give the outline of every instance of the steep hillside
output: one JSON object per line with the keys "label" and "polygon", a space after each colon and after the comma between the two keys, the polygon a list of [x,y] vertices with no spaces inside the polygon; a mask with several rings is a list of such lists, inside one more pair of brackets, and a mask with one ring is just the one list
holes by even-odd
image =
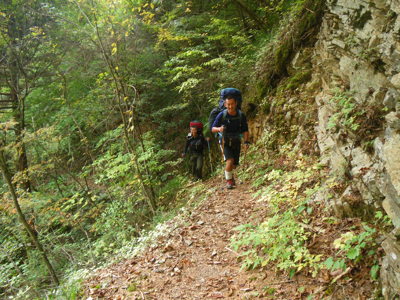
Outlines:
{"label": "steep hillside", "polygon": [[[359,218],[369,222],[387,213],[395,229],[375,241],[384,249],[385,256],[380,263],[384,299],[394,299],[400,290],[400,270],[398,265],[400,254],[399,234],[400,220],[400,107],[399,100],[400,76],[399,53],[400,1],[347,1],[335,0],[327,3],[327,7],[314,47],[302,47],[286,62],[287,69],[292,71],[286,79],[281,80],[277,89],[262,100],[265,110],[254,117],[251,128],[251,134],[255,137],[269,136],[269,152],[271,156],[284,145],[290,142],[297,150],[299,155],[320,154],[321,164],[329,168],[329,177],[324,189],[316,193],[315,201],[323,201],[338,219],[348,219]],[[306,84],[298,86],[290,92],[291,85],[307,72],[309,77]],[[334,189],[329,184],[333,181],[337,185]]]}

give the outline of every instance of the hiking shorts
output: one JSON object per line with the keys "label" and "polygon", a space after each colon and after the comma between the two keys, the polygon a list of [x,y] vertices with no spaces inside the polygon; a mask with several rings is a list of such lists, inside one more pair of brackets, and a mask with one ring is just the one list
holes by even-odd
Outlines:
{"label": "hiking shorts", "polygon": [[239,165],[240,149],[241,151],[240,147],[235,147],[235,148],[225,145],[224,146],[224,154],[225,160],[233,158],[234,160],[233,166],[234,164],[235,166]]}

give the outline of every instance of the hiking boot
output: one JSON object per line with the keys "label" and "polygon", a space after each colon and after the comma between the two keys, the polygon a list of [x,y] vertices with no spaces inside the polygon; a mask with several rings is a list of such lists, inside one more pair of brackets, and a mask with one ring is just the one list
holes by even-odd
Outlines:
{"label": "hiking boot", "polygon": [[232,175],[232,179],[231,179],[233,187],[234,186],[236,186],[235,180],[233,176]]}
{"label": "hiking boot", "polygon": [[232,189],[234,184],[233,183],[232,179],[228,179],[227,182],[227,189]]}

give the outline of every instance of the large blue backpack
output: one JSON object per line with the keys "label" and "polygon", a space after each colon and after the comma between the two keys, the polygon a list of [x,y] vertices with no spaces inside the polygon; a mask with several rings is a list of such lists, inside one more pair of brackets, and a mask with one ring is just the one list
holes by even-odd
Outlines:
{"label": "large blue backpack", "polygon": [[241,110],[241,106],[242,100],[241,92],[238,89],[234,88],[226,88],[221,90],[220,95],[219,108],[221,109],[225,109],[224,105],[225,99],[228,96],[233,96],[237,103],[237,109]]}

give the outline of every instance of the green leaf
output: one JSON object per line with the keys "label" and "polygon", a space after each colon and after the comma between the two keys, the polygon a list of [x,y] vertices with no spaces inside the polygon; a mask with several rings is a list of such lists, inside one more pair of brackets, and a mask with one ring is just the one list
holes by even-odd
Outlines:
{"label": "green leaf", "polygon": [[294,276],[295,272],[295,268],[294,270],[293,268],[289,270],[289,277],[290,279]]}
{"label": "green leaf", "polygon": [[349,259],[355,259],[359,254],[359,249],[353,248],[349,250],[346,254]]}
{"label": "green leaf", "polygon": [[329,257],[324,263],[327,269],[329,269],[333,266],[334,262],[333,257]]}
{"label": "green leaf", "polygon": [[371,277],[374,281],[377,277],[377,274],[379,270],[379,266],[378,265],[374,265],[373,267],[372,265],[371,272]]}
{"label": "green leaf", "polygon": [[333,265],[332,270],[333,271],[337,269],[340,269],[341,267],[340,261],[335,261]]}

